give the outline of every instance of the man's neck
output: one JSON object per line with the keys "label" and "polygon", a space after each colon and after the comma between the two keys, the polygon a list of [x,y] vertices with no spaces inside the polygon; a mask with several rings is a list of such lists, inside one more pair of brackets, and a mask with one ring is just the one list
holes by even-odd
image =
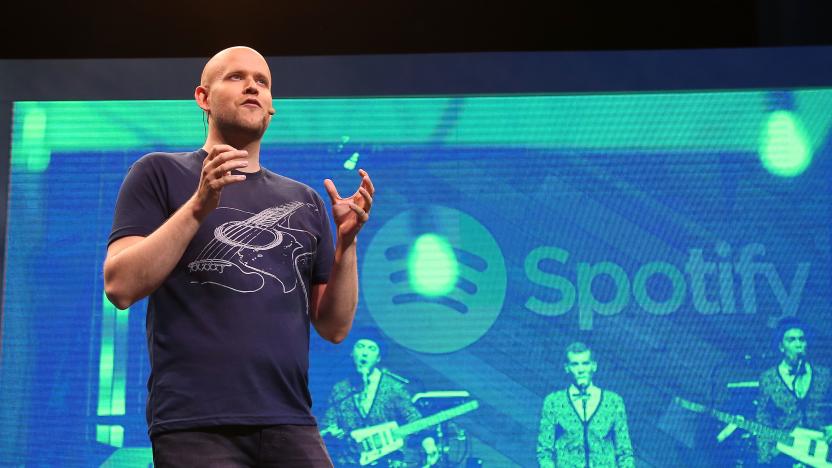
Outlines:
{"label": "man's neck", "polygon": [[582,387],[576,384],[575,383],[571,384],[571,390],[574,392],[581,393],[581,392],[585,393],[589,393],[590,391],[594,392],[599,389],[591,382],[589,382],[586,386]]}
{"label": "man's neck", "polygon": [[358,372],[362,379],[366,379],[375,378],[377,374],[381,372],[377,367],[373,367],[365,371],[361,369],[357,369]]}
{"label": "man's neck", "polygon": [[800,358],[795,358],[794,360],[790,360],[785,357],[781,362],[779,366],[781,371],[790,373],[792,375],[798,371],[798,366],[802,366],[805,370],[809,367],[809,363],[803,357],[802,364]]}

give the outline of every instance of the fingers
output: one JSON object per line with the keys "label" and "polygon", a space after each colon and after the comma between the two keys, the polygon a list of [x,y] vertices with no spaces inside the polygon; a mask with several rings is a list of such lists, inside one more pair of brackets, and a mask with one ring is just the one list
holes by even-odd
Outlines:
{"label": "fingers", "polygon": [[361,186],[365,187],[369,192],[371,196],[374,195],[375,191],[373,184],[367,172],[363,169],[359,169],[359,174],[362,178]]}
{"label": "fingers", "polygon": [[229,145],[223,144],[219,144],[221,145],[216,145],[212,146],[206,159],[211,160],[219,154],[230,151],[235,151],[236,149]]}
{"label": "fingers", "polygon": [[230,149],[213,154],[214,153],[208,155],[203,163],[203,168],[206,169],[212,170],[219,167],[228,162],[234,160],[238,160],[245,161],[248,156],[248,152],[244,150],[236,150],[226,145],[218,145],[213,148],[225,147]]}
{"label": "fingers", "polygon": [[246,180],[246,175],[238,175],[229,173],[219,178],[214,179],[208,182],[208,186],[212,189],[216,191],[220,190],[224,187],[228,185]]}
{"label": "fingers", "polygon": [[338,199],[340,199],[340,196],[335,186],[333,181],[330,179],[325,179],[324,184],[326,190],[332,204],[335,204]]}
{"label": "fingers", "polygon": [[237,150],[228,145],[215,145],[203,162],[202,179],[204,184],[212,190],[217,191],[230,184],[240,182],[246,179],[246,175],[232,174],[232,170],[248,166],[248,152],[244,150]]}
{"label": "fingers", "polygon": [[233,159],[222,164],[214,168],[210,172],[215,178],[219,178],[231,172],[232,170],[242,168],[248,166],[248,161],[243,159]]}
{"label": "fingers", "polygon": [[339,211],[343,214],[345,211],[342,207],[346,206],[351,211],[355,213],[357,223],[361,225],[365,223],[369,218],[369,212],[373,204],[374,186],[367,172],[359,168],[359,175],[363,178],[356,193],[345,199],[341,198],[335,186],[334,182],[330,179],[325,179],[324,185],[333,207],[333,213]]}
{"label": "fingers", "polygon": [[368,211],[362,208],[354,203],[350,203],[349,206],[352,211],[356,213],[358,220],[359,224],[364,224],[369,219],[369,215]]}
{"label": "fingers", "polygon": [[365,206],[362,208],[367,212],[369,212],[372,206],[373,199],[371,194],[366,188],[362,186],[363,187],[359,187],[359,193],[365,202]]}

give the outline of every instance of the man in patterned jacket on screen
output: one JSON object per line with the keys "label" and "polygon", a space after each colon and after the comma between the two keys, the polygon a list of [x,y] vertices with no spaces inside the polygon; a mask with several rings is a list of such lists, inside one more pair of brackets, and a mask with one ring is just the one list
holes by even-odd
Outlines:
{"label": "man in patterned jacket on screen", "polygon": [[[809,338],[810,333],[806,324],[794,317],[788,317],[780,320],[774,332],[773,341],[774,347],[780,352],[781,360],[775,366],[768,369],[760,376],[759,394],[757,400],[757,421],[765,426],[789,433],[795,430],[804,431],[805,437],[796,439],[798,448],[805,440],[806,447],[811,447],[813,438],[826,443],[832,442],[832,419],[829,408],[832,397],[832,381],[829,368],[818,364],[810,359]],[[778,467],[800,466],[796,460],[805,456],[813,459],[810,449],[804,454],[798,449],[788,454],[777,448],[777,439],[760,434],[757,438],[758,460],[763,466]]]}
{"label": "man in patterned jacket on screen", "polygon": [[[378,340],[365,333],[358,336],[351,354],[356,371],[335,385],[330,393],[327,410],[322,422],[323,431],[335,439],[330,447],[339,447],[333,451],[333,458],[339,462],[339,466],[359,466],[359,459],[356,447],[350,444],[350,435],[351,431],[394,421],[400,424],[411,423],[423,417],[411,399],[411,395],[406,387],[408,380],[386,369],[379,367],[381,360],[381,348]],[[433,466],[440,456],[435,439],[427,433],[418,433],[409,438],[407,442],[418,441],[407,445],[415,445],[419,448],[407,447],[388,456],[383,462],[388,466]]]}
{"label": "man in patterned jacket on screen", "polygon": [[631,468],[635,466],[623,399],[617,393],[594,386],[592,379],[598,367],[591,350],[584,343],[576,342],[567,346],[565,370],[572,380],[568,388],[550,393],[544,400],[537,446],[537,457],[540,466],[544,468],[556,467],[561,468]]}

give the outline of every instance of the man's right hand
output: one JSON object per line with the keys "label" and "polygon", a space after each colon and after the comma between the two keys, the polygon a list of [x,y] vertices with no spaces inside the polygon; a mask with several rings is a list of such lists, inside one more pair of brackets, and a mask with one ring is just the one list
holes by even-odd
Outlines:
{"label": "man's right hand", "polygon": [[244,181],[247,176],[231,174],[232,170],[248,166],[248,152],[244,150],[238,150],[228,145],[214,145],[204,159],[198,188],[192,198],[193,211],[198,220],[202,221],[205,217],[219,205],[221,191],[225,186]]}

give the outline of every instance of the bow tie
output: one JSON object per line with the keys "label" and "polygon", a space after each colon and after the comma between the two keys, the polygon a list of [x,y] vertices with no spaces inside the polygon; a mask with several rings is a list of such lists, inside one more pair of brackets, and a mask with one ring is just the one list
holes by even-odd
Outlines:
{"label": "bow tie", "polygon": [[572,399],[581,400],[590,398],[590,394],[588,393],[572,392],[570,395]]}

